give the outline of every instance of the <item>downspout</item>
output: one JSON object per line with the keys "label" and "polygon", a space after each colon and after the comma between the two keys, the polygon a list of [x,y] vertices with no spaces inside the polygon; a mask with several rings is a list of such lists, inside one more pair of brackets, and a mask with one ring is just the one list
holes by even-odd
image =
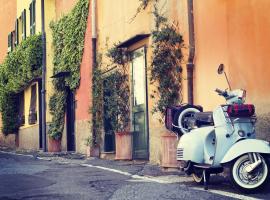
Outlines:
{"label": "downspout", "polygon": [[187,65],[187,70],[188,88],[188,102],[189,104],[193,104],[194,103],[193,84],[193,77],[194,65],[195,47],[195,42],[194,29],[194,25],[193,6],[193,0],[187,0],[188,12],[188,18],[189,36],[189,53]]}
{"label": "downspout", "polygon": [[[93,71],[97,64],[97,60],[96,51],[97,47],[96,46],[97,41],[96,24],[96,0],[91,0],[91,22],[92,40],[92,71]],[[94,128],[92,128],[92,130],[94,142],[96,145],[96,133]],[[97,118],[96,117],[95,114],[92,115],[93,119]],[[92,74],[93,76],[93,73]],[[93,104],[93,101],[92,102]]]}
{"label": "downspout", "polygon": [[41,89],[42,96],[41,100],[42,106],[41,104],[42,110],[41,109],[42,114],[42,139],[43,137],[42,142],[43,151],[45,152],[47,151],[46,138],[46,38],[45,27],[45,23],[44,4],[44,0],[41,0],[41,10],[42,28],[42,54],[43,52],[42,61],[42,91]]}
{"label": "downspout", "polygon": [[92,5],[91,3],[92,11],[91,21],[92,33],[92,66],[95,67],[96,65],[96,44],[97,40],[96,25],[96,0],[92,0]]}

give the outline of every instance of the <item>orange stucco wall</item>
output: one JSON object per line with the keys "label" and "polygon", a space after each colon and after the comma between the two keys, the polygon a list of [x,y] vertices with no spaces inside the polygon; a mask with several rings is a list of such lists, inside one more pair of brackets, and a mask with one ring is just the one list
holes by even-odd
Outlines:
{"label": "orange stucco wall", "polygon": [[0,34],[0,63],[2,63],[6,55],[8,46],[8,34],[15,29],[16,10],[16,0],[10,0],[3,3],[1,3],[0,10]]}
{"label": "orange stucco wall", "polygon": [[232,88],[242,88],[247,90],[247,102],[255,104],[258,118],[257,127],[257,133],[259,137],[265,138],[269,138],[268,133],[270,129],[270,93],[269,89],[270,81],[269,77],[270,73],[270,62],[269,58],[270,46],[270,17],[268,14],[270,6],[270,1],[266,0],[257,1],[253,0],[241,0],[237,1],[227,0],[208,0],[206,1],[194,0],[195,42],[196,40],[195,73],[194,82],[195,88],[194,92],[195,98],[195,102],[204,106],[207,110],[212,109],[225,100],[218,96],[213,91],[216,87],[224,89],[228,87],[223,76],[217,75],[216,70],[219,63],[224,63]]}
{"label": "orange stucco wall", "polygon": [[[0,10],[0,37],[0,64],[4,61],[6,54],[7,56],[8,40],[8,34],[12,31],[13,31],[15,27],[16,11],[17,3],[16,5],[16,0],[10,0],[3,3],[1,3]],[[15,146],[15,135],[4,136],[0,130],[0,145],[13,146]],[[0,128],[2,125],[2,119],[0,114]]]}
{"label": "orange stucco wall", "polygon": [[88,17],[86,33],[85,36],[84,49],[82,61],[80,69],[81,80],[80,81],[80,85],[76,92],[76,101],[77,99],[76,105],[77,103],[76,110],[76,120],[88,120],[89,118],[89,112],[90,104],[92,97],[92,92],[91,87],[92,89],[92,47],[91,26],[91,13],[89,13]]}

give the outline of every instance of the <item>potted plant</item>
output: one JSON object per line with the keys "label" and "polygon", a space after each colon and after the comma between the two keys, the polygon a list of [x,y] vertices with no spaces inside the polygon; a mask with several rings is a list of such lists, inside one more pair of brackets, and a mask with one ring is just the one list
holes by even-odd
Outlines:
{"label": "potted plant", "polygon": [[[158,87],[153,91],[153,93],[150,98],[157,99],[154,105],[153,113],[157,113],[161,116],[159,120],[163,125],[166,112],[166,107],[174,105],[178,105],[182,100],[181,92],[182,88],[181,86],[182,72],[181,64],[183,63],[183,55],[182,51],[183,43],[183,37],[179,32],[177,24],[175,24],[168,22],[167,18],[159,14],[157,8],[155,7],[154,15],[156,24],[155,23],[155,28],[152,33],[153,45],[152,43],[153,51],[153,57],[150,69],[151,76],[150,83]],[[161,137],[161,166],[166,167],[177,167],[176,152],[177,139],[176,135],[165,130]]]}
{"label": "potted plant", "polygon": [[98,143],[94,140],[92,136],[88,136],[85,140],[85,145],[87,146],[86,149],[86,156],[89,157],[99,157],[100,155],[100,147]]}
{"label": "potted plant", "polygon": [[66,98],[66,94],[64,91],[60,91],[58,87],[65,85],[58,80],[57,81],[58,84],[55,87],[57,93],[55,92],[51,97],[49,103],[50,112],[53,117],[52,118],[52,122],[54,122],[49,125],[48,138],[48,151],[51,152],[60,152],[61,150],[61,144],[62,134],[64,129],[65,119],[65,114]]}
{"label": "potted plant", "polygon": [[129,53],[126,49],[120,48],[116,45],[108,51],[107,56],[111,59],[112,63],[117,66],[114,71],[112,71],[110,76],[104,81],[107,81],[104,91],[109,95],[104,96],[104,105],[107,109],[107,114],[108,115],[104,116],[105,120],[110,120],[112,130],[115,134],[115,138],[116,152],[115,159],[128,160],[132,160],[132,135],[129,130],[130,120],[130,96],[128,72],[127,68],[127,64],[129,60]]}

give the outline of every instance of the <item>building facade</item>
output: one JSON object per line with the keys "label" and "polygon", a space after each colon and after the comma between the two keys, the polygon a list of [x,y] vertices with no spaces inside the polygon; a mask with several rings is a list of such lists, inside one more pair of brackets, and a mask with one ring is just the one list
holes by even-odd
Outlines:
{"label": "building facade", "polygon": [[[1,13],[0,18],[1,30],[2,30],[0,34],[0,63],[4,62],[5,57],[7,54],[9,46],[9,42],[8,41],[11,34],[10,34],[14,29],[16,16],[17,6],[17,1],[15,0],[11,0],[2,5],[1,5],[0,9]],[[5,137],[3,134],[0,134],[0,145],[16,146],[15,145],[15,135],[9,135]],[[2,124],[1,119],[2,121],[2,117],[0,120],[0,124]]]}
{"label": "building facade", "polygon": [[[139,159],[148,160],[153,163],[160,163],[162,155],[161,142],[163,134],[168,134],[163,122],[159,122],[160,116],[152,113],[156,100],[150,97],[157,85],[150,84],[151,75],[149,70],[153,56],[152,45],[153,41],[152,32],[155,27],[155,18],[153,12],[156,6],[165,16],[171,24],[178,25],[180,33],[184,40],[181,89],[182,103],[192,103],[203,106],[205,111],[212,110],[224,101],[213,91],[217,88],[223,89],[228,88],[225,78],[217,74],[217,68],[220,63],[224,64],[232,88],[242,88],[247,90],[247,102],[255,104],[258,118],[257,127],[257,133],[260,138],[269,139],[268,132],[270,127],[269,84],[268,51],[270,47],[268,37],[270,18],[267,14],[270,4],[268,0],[257,1],[253,0],[226,1],[222,0],[209,0],[205,1],[195,0],[168,0],[151,1],[145,6],[141,6],[144,1],[134,0],[98,0],[95,7],[90,3],[83,57],[80,70],[81,77],[79,89],[69,95],[67,112],[72,114],[72,119],[66,117],[66,126],[62,139],[62,150],[85,153],[85,139],[92,134],[90,123],[92,119],[89,109],[92,103],[93,47],[92,28],[93,22],[97,31],[97,49],[96,54],[102,57],[102,64],[106,66],[110,65],[109,59],[106,55],[109,49],[117,44],[119,48],[127,49],[131,54],[136,55],[129,60],[128,66],[130,82],[130,130],[133,134],[133,159]],[[19,148],[38,149],[42,147],[40,120],[40,84],[38,80],[33,82],[23,91],[25,124],[20,129],[17,138]],[[8,8],[3,11],[14,10],[12,19],[6,27],[5,32],[1,32],[0,39],[8,38],[9,33],[18,31],[19,41],[31,34],[41,32],[41,0],[26,0],[24,1],[9,1]],[[46,101],[48,102],[52,91],[52,67],[53,63],[52,34],[49,25],[50,21],[57,20],[69,12],[79,0],[45,0],[45,28],[47,39],[46,47],[47,53]],[[100,147],[103,156],[114,154],[115,150],[114,136],[109,129],[108,122],[104,119]],[[36,121],[29,123],[29,111],[32,107],[36,107]],[[1,42],[0,56],[4,57],[9,43]],[[52,120],[47,108],[47,125]],[[96,18],[93,18],[93,8],[96,12]],[[33,8],[35,4],[35,14],[31,14]],[[104,73],[104,77],[109,78],[109,74]],[[193,45],[190,38],[194,37]],[[110,70],[115,66],[109,66]],[[106,114],[106,108],[102,111]],[[10,6],[11,2],[15,3]],[[110,95],[106,93],[102,95]]]}
{"label": "building facade", "polygon": [[[89,17],[87,23],[87,32],[85,38],[85,43],[83,56],[81,66],[81,72],[80,87],[75,91],[71,91],[66,99],[67,103],[66,110],[68,114],[65,118],[65,129],[62,138],[62,151],[75,151],[85,153],[85,139],[89,136],[90,128],[89,122],[90,116],[89,112],[91,88],[91,62],[92,59],[91,54],[91,16],[89,12]],[[41,0],[32,0],[18,1],[10,1],[2,7],[3,11],[1,15],[3,22],[2,24],[5,31],[1,32],[1,64],[6,54],[11,51],[25,39],[29,36],[35,34],[40,34],[42,30]],[[22,121],[19,129],[18,134],[11,134],[6,137],[1,133],[1,142],[4,143],[10,142],[14,146],[16,141],[17,147],[23,149],[33,149],[37,150],[43,148],[43,143],[41,117],[41,77],[32,81],[20,92],[19,105],[19,114]],[[53,92],[52,78],[53,74],[53,58],[52,31],[50,27],[50,22],[58,20],[71,11],[79,0],[64,1],[60,0],[46,0],[44,3],[45,22],[46,44],[46,97],[46,124],[48,132],[48,126],[51,122],[52,118],[50,114],[48,102]],[[9,16],[8,21],[5,20],[5,16]]]}

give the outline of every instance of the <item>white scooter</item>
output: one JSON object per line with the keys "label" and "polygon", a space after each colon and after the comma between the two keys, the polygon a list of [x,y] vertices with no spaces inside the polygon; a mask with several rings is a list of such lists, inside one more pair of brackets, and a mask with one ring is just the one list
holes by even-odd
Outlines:
{"label": "white scooter", "polygon": [[[221,105],[213,112],[203,112],[195,106],[187,106],[178,113],[177,118],[177,127],[184,133],[181,137],[177,147],[177,160],[181,162],[181,167],[187,174],[192,175],[195,182],[204,184],[205,189],[208,189],[208,182],[211,174],[215,174],[223,172],[224,167],[229,167],[231,181],[236,188],[243,192],[253,192],[258,189],[263,187],[267,182],[269,175],[269,166],[270,146],[269,142],[257,139],[255,135],[255,126],[256,118],[254,114],[255,110],[254,106],[250,104],[244,104],[246,91],[240,89],[227,91],[216,89],[217,94],[226,98],[226,105]],[[222,63],[217,70],[219,74],[224,73],[228,82],[228,80]]]}

